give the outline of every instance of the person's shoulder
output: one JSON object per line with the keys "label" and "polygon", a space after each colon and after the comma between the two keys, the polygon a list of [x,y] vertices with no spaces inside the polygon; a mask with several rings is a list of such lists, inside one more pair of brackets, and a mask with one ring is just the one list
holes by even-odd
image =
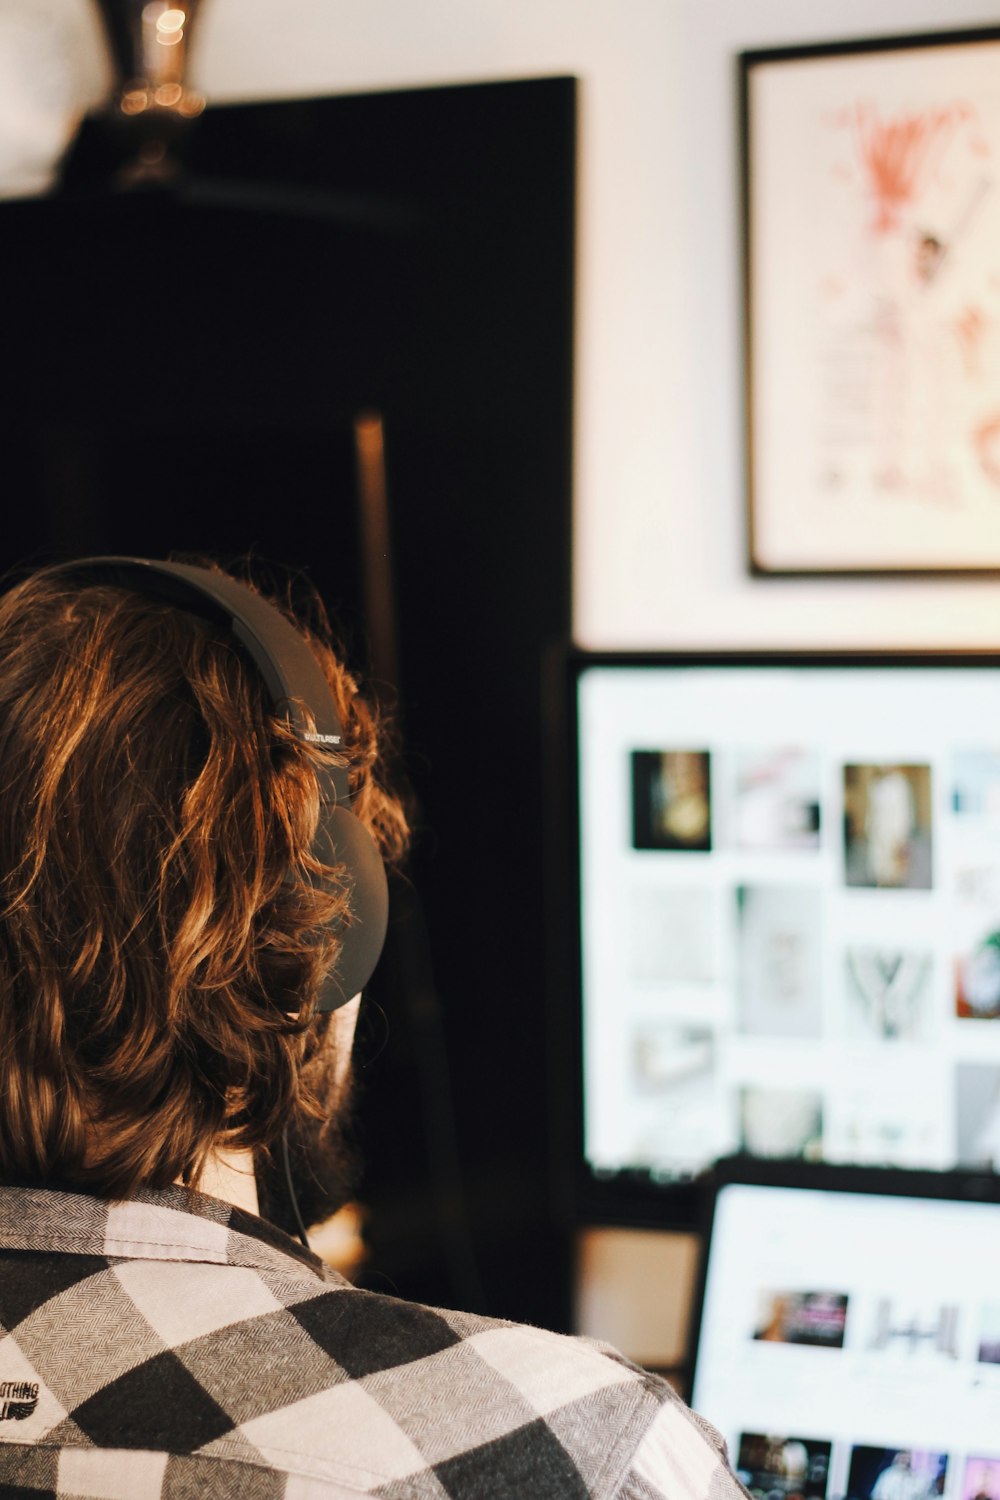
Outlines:
{"label": "person's shoulder", "polygon": [[422,1454],[449,1494],[482,1494],[502,1474],[512,1494],[531,1477],[531,1492],[551,1497],[586,1496],[642,1500],[668,1495],[674,1500],[723,1500],[728,1486],[739,1493],[727,1465],[724,1446],[713,1430],[690,1412],[664,1380],[643,1370],[609,1346],[523,1324],[414,1303],[351,1289],[331,1297],[312,1298],[295,1313],[316,1344],[391,1417],[406,1441]]}
{"label": "person's shoulder", "polygon": [[[103,1236],[101,1257],[25,1257],[22,1280],[15,1255],[4,1288],[20,1351],[39,1379],[38,1406],[17,1431],[24,1443],[66,1448],[66,1464],[96,1467],[100,1483],[79,1482],[79,1493],[230,1493],[250,1471],[266,1471],[270,1494],[283,1492],[275,1476],[286,1476],[297,1497],[390,1495],[399,1500],[445,1494],[457,1500],[489,1494],[545,1496],[545,1500],[725,1500],[715,1480],[726,1472],[722,1455],[665,1384],[604,1347],[530,1326],[417,1304],[354,1288],[331,1271],[270,1250],[229,1223],[223,1236],[198,1243],[199,1261],[122,1257],[127,1242]],[[140,1450],[167,1475],[161,1486],[131,1479],[126,1458]],[[86,1318],[93,1337],[69,1350],[57,1330]],[[0,1444],[0,1467],[21,1461]]]}

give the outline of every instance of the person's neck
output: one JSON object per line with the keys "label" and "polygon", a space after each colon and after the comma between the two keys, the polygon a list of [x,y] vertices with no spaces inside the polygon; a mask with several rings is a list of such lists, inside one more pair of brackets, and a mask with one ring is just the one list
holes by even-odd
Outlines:
{"label": "person's neck", "polygon": [[218,1149],[212,1153],[200,1178],[194,1186],[198,1192],[221,1199],[258,1216],[260,1211],[254,1168],[253,1154],[249,1151],[229,1151]]}

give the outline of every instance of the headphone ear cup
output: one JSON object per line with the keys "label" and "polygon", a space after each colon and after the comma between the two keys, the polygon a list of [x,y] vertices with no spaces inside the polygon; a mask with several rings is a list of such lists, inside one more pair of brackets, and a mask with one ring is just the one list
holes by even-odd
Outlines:
{"label": "headphone ear cup", "polygon": [[313,845],[313,854],[324,863],[345,867],[351,884],[348,919],[336,929],[342,945],[337,964],[322,986],[317,1005],[319,1012],[329,1012],[348,1002],[368,984],[384,945],[388,919],[388,885],[382,858],[370,832],[347,807],[325,804]]}

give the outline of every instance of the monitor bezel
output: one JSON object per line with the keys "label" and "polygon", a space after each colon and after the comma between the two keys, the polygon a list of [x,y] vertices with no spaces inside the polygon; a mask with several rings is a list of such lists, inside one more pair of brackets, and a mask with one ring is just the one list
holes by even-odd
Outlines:
{"label": "monitor bezel", "polygon": [[[569,851],[568,879],[565,858],[553,857],[552,927],[559,936],[551,949],[551,992],[557,1003],[553,1015],[551,1051],[554,1100],[571,1102],[571,1131],[558,1108],[553,1115],[554,1200],[560,1217],[568,1216],[573,1227],[605,1225],[693,1232],[703,1227],[703,1179],[654,1183],[644,1171],[596,1174],[585,1156],[584,1121],[583,968],[582,935],[582,859],[579,796],[579,679],[589,669],[725,668],[892,669],[908,670],[947,667],[1000,669],[1000,649],[986,647],[897,649],[865,648],[616,650],[596,651],[570,646],[561,648],[557,669],[549,663],[548,686],[560,699],[554,719],[559,723],[557,750],[551,761],[557,807],[551,822],[557,850]],[[908,1169],[830,1166],[829,1171],[889,1172]],[[952,1172],[932,1173],[945,1179]]]}

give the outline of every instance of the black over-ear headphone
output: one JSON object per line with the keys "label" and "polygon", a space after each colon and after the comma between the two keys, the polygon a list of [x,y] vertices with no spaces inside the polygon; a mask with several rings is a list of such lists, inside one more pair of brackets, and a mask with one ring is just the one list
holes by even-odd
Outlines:
{"label": "black over-ear headphone", "polygon": [[[342,744],[343,732],[333,695],[316,657],[303,637],[275,606],[230,576],[192,565],[127,557],[101,556],[58,564],[45,572],[117,585],[228,627],[259,669],[275,712],[284,715],[301,739],[336,751]],[[342,949],[335,968],[324,983],[316,1006],[321,1013],[335,1010],[364,988],[373,973],[385,940],[388,909],[387,881],[382,859],[370,833],[353,813],[346,768],[332,761],[317,770],[322,811],[311,852],[325,864],[344,866],[350,886],[350,918],[338,931]],[[303,709],[310,712],[316,728],[310,729]]]}

